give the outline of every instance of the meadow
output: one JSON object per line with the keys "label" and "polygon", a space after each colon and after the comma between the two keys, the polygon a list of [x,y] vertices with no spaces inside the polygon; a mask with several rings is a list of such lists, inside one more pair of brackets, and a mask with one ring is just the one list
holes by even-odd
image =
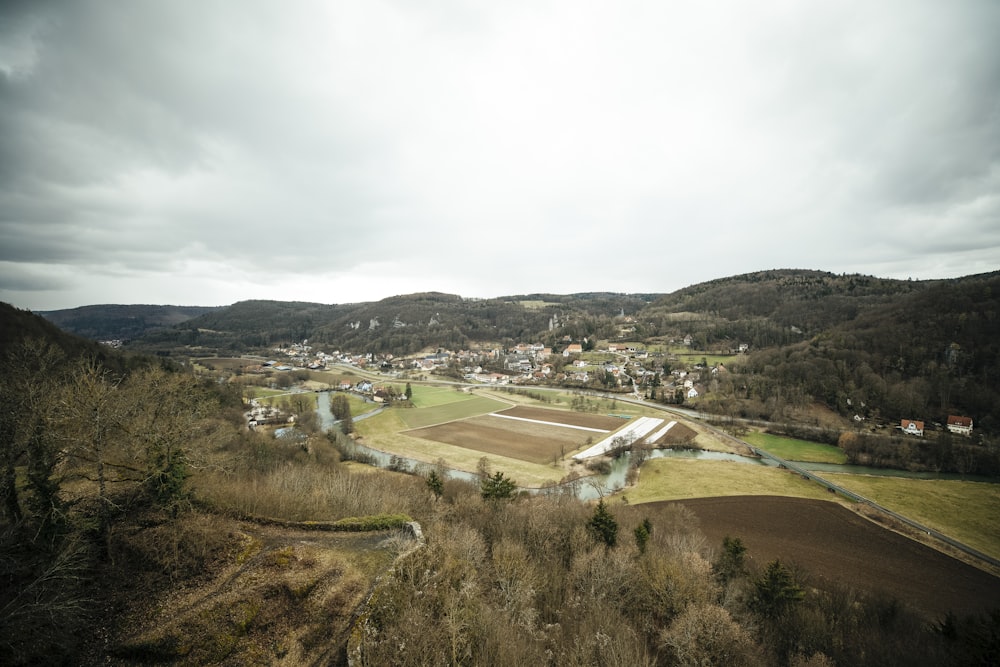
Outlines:
{"label": "meadow", "polygon": [[752,431],[740,437],[746,442],[762,449],[780,458],[790,461],[843,464],[847,461],[846,454],[840,449],[834,446],[760,432]]}
{"label": "meadow", "polygon": [[995,558],[1000,559],[1000,489],[1000,484],[954,480],[931,480],[834,473],[824,473],[823,477],[889,509],[934,529]]}
{"label": "meadow", "polygon": [[647,461],[642,465],[637,485],[624,490],[620,498],[629,504],[717,496],[781,496],[830,500],[835,497],[822,487],[787,470],[763,465],[724,461],[702,461],[691,459],[656,458]]}

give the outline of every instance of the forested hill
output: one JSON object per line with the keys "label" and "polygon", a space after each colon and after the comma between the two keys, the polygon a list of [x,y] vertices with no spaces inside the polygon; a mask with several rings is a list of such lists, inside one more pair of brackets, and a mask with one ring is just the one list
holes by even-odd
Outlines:
{"label": "forested hill", "polygon": [[94,340],[129,340],[139,338],[154,330],[173,326],[195,317],[213,311],[216,307],[193,306],[104,304],[84,306],[71,309],[44,311],[38,313],[65,331]]}
{"label": "forested hill", "polygon": [[48,320],[32,312],[21,310],[9,304],[0,302],[0,363],[4,363],[2,356],[14,354],[20,345],[48,345],[59,350],[67,358],[91,358],[109,368],[122,369],[125,364],[124,357],[113,350],[94,341],[64,331]]}
{"label": "forested hill", "polygon": [[463,348],[485,342],[501,344],[568,336],[577,339],[583,336],[616,335],[613,318],[622,312],[636,314],[659,296],[594,293],[570,295],[533,294],[486,299],[469,299],[449,294],[430,292],[391,297],[375,302],[333,305],[300,302],[244,301],[189,320],[171,329],[148,334],[139,344],[146,349],[193,348],[236,352],[307,339],[311,342],[349,351],[402,354],[413,353],[429,347]]}
{"label": "forested hill", "polygon": [[407,354],[438,347],[456,350],[484,344],[506,346],[521,342],[543,342],[558,351],[569,341],[627,340],[649,345],[691,337],[693,349],[724,353],[746,343],[750,350],[733,368],[733,382],[712,393],[712,401],[743,401],[738,407],[715,404],[715,408],[769,418],[782,418],[782,405],[820,402],[850,418],[861,403],[886,420],[907,417],[945,419],[948,413],[973,415],[982,426],[1000,429],[1000,272],[944,280],[911,281],[803,270],[773,270],[730,277],[691,286],[670,294],[581,293],[568,295],[530,294],[479,300],[435,292],[396,296],[375,302],[333,305],[301,302],[245,301],[207,312],[170,327],[152,331],[134,343],[132,349],[183,354],[232,354],[303,341],[349,352]]}

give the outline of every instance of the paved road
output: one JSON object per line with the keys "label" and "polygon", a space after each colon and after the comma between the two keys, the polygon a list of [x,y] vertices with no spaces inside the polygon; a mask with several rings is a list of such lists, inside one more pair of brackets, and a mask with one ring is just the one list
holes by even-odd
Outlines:
{"label": "paved road", "polygon": [[[872,500],[853,492],[791,462],[778,457],[708,424],[706,420],[715,416],[682,407],[656,403],[625,395],[586,390],[571,390],[578,393],[621,401],[703,422],[703,426],[718,436],[731,442],[798,474],[850,499],[865,504],[874,509],[961,551],[966,554],[996,567],[1000,567],[1000,560],[981,552],[942,533],[880,505]],[[415,384],[445,384],[484,389],[503,389],[504,387],[442,379],[426,380],[408,380]],[[542,391],[565,392],[567,388],[531,386],[531,391]]]}

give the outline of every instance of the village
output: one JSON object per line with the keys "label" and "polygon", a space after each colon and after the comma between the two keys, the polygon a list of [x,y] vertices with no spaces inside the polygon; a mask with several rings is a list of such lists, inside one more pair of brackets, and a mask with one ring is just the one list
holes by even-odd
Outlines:
{"label": "village", "polygon": [[[398,357],[391,354],[355,354],[338,350],[329,352],[316,349],[306,341],[273,347],[274,359],[264,359],[243,369],[247,373],[321,371],[336,367],[349,367],[397,379],[410,377],[426,379],[426,375],[436,375],[488,386],[558,386],[631,393],[635,398],[649,398],[668,403],[697,405],[697,399],[710,391],[713,379],[728,372],[724,362],[683,364],[674,356],[659,352],[651,353],[642,346],[629,343],[609,343],[598,349],[589,340],[575,342],[565,337],[558,352],[541,343],[518,343],[507,349],[493,347],[455,351],[442,349],[414,356]],[[387,384],[360,379],[354,382],[344,380],[330,390],[350,391],[380,403],[406,398]],[[945,424],[932,424],[933,428],[969,438],[973,432],[973,418],[961,415],[949,415]],[[902,419],[895,427],[901,434],[923,438],[929,427],[925,419]],[[265,414],[266,408],[261,407],[254,420],[264,423],[280,418],[275,414]],[[749,346],[741,342],[731,353],[746,354]],[[687,348],[692,345],[691,336],[676,341]],[[859,415],[854,416],[855,423],[866,421]]]}
{"label": "village", "polygon": [[[683,367],[673,357],[669,372],[664,372],[663,365],[668,356],[662,353],[651,354],[639,345],[610,343],[604,348],[594,349],[587,340],[580,342],[563,341],[564,346],[558,352],[540,343],[519,343],[508,349],[496,347],[453,351],[443,349],[411,357],[397,357],[391,354],[356,354],[338,351],[328,352],[316,350],[306,341],[272,348],[275,357],[244,368],[246,373],[287,372],[299,370],[322,371],[335,366],[352,367],[397,378],[413,374],[434,374],[491,386],[523,386],[553,384],[564,386],[593,387],[607,390],[655,393],[677,402],[696,399],[707,391],[704,382],[727,370],[722,362],[710,366],[697,362],[691,368]],[[359,393],[376,395],[380,389],[368,381],[360,381],[355,385],[336,389],[351,389]],[[739,352],[745,352],[748,346],[740,345]],[[691,345],[689,336],[683,344]]]}

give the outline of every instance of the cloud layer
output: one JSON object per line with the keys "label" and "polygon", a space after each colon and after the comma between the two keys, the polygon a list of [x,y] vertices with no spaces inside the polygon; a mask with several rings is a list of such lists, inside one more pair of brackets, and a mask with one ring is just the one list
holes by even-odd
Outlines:
{"label": "cloud layer", "polygon": [[430,289],[472,296],[585,291],[667,292],[700,281],[759,269],[793,267],[914,278],[952,277],[1000,269],[1000,5],[990,0],[866,2],[526,2],[494,3],[448,0],[424,7],[404,2],[128,2],[8,2],[0,13],[0,297],[24,308],[47,309],[97,303],[222,304],[253,297],[347,303]]}

